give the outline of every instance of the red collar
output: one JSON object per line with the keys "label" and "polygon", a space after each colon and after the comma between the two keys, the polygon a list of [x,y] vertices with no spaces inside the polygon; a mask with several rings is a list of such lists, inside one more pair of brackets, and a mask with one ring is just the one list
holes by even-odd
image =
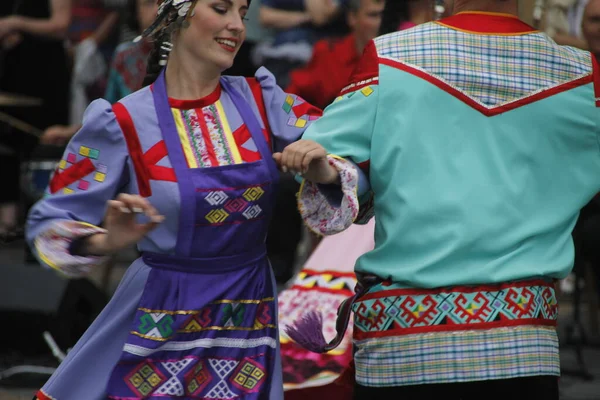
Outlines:
{"label": "red collar", "polygon": [[436,21],[437,24],[466,33],[485,35],[504,35],[508,36],[529,34],[538,32],[536,29],[521,21],[515,15],[507,14],[486,12],[470,11],[458,13],[452,16]]}
{"label": "red collar", "polygon": [[210,94],[204,97],[199,99],[189,100],[183,100],[171,98],[169,96],[169,105],[173,108],[182,110],[191,109],[197,109],[205,107],[209,105],[213,104],[220,99],[222,90],[220,84],[218,84],[214,91]]}

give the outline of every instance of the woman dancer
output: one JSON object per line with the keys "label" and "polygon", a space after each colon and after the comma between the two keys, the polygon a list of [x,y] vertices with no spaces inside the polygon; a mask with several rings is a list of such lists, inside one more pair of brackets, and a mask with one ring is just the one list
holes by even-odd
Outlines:
{"label": "woman dancer", "polygon": [[274,280],[265,253],[265,237],[278,175],[271,153],[297,139],[321,112],[294,96],[282,92],[269,72],[261,68],[253,79],[222,77],[221,72],[230,67],[245,36],[243,21],[250,1],[242,0],[166,0],[160,3],[157,20],[141,36],[152,35],[156,47],[148,63],[149,79],[155,83],[121,100],[112,107],[103,99],[89,105],[81,130],[72,138],[48,189],[48,196],[33,208],[28,219],[28,239],[42,263],[74,277],[84,275],[111,255],[135,243],[143,255],[130,266],[112,300],[38,394],[38,398],[58,400],[208,398],[283,399],[278,343]]}

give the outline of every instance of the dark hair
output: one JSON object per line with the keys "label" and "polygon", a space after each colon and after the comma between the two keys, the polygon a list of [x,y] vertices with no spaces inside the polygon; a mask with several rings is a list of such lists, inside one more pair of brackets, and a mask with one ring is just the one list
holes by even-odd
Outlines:
{"label": "dark hair", "polygon": [[379,33],[381,35],[397,31],[401,22],[408,20],[410,16],[409,15],[408,0],[387,0],[385,6],[382,21]]}
{"label": "dark hair", "polygon": [[[158,16],[152,26],[146,30],[152,32],[151,37],[154,44],[147,61],[146,75],[143,81],[143,87],[152,84],[158,77],[163,68],[160,64],[161,58],[168,56],[168,52],[162,49],[163,45],[171,40],[174,33],[179,30],[186,17],[179,17],[178,10],[173,7],[172,3],[167,6],[162,14]],[[197,0],[192,2],[192,7],[194,7]],[[247,1],[249,7],[252,0]]]}
{"label": "dark hair", "polygon": [[152,84],[158,77],[163,67],[160,64],[161,57],[169,55],[162,48],[165,43],[170,41],[174,32],[179,29],[179,24],[175,24],[175,21],[183,18],[179,18],[177,9],[171,6],[161,15],[159,15],[153,25],[160,25],[159,29],[148,28],[154,32],[150,36],[153,43],[153,47],[149,55],[147,62],[146,75],[143,81],[143,87]]}
{"label": "dark hair", "polygon": [[124,20],[127,26],[131,31],[136,33],[136,35],[140,33],[140,28],[137,16],[138,12],[137,0],[128,0],[125,12]]}

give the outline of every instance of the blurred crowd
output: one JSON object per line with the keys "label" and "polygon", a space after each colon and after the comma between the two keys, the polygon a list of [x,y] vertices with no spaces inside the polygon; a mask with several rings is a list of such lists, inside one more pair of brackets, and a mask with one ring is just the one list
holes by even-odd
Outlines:
{"label": "blurred crowd", "polygon": [[[26,125],[1,121],[0,166],[7,177],[0,195],[0,235],[19,227],[30,205],[39,198],[67,142],[79,129],[84,111],[90,102],[103,97],[112,103],[142,87],[148,57],[152,47],[148,40],[133,41],[154,20],[158,6],[155,0],[4,0],[0,5],[0,94],[4,95],[0,110]],[[317,107],[326,108],[345,85],[367,42],[376,36],[427,22],[451,12],[451,1],[419,0],[388,1],[382,0],[254,0],[246,21],[246,38],[233,67],[224,74],[252,76],[259,66],[265,66],[274,74],[279,85],[287,91],[299,95]],[[600,0],[575,0],[549,0],[544,6],[543,29],[559,43],[600,52]],[[268,242],[269,252],[280,282],[291,279],[304,229],[295,205],[296,182],[289,175],[282,177],[282,184]],[[26,104],[21,97],[38,101]]]}
{"label": "blurred crowd", "polygon": [[[112,103],[142,87],[148,57],[152,47],[148,40],[134,41],[154,20],[158,7],[156,0],[8,0],[0,4],[0,39],[2,43],[0,63],[0,91],[8,97],[6,104],[0,102],[0,111],[25,123],[28,128],[10,123],[0,123],[4,132],[0,139],[1,167],[9,178],[0,197],[0,234],[9,232],[19,226],[29,206],[41,196],[56,162],[60,159],[64,146],[80,127],[84,111],[90,102],[98,98],[104,98]],[[232,68],[224,74],[253,76],[258,67],[265,66],[274,74],[280,86],[322,109],[332,102],[346,83],[366,44],[377,35],[406,28],[434,19],[434,7],[431,1],[386,2],[382,0],[254,0],[246,21],[246,39]],[[268,245],[270,255],[280,282],[285,282],[292,276],[298,246],[303,234],[302,223],[296,209],[295,200],[298,184],[289,176],[282,176],[283,180]],[[38,100],[36,104],[19,102],[22,98]]]}

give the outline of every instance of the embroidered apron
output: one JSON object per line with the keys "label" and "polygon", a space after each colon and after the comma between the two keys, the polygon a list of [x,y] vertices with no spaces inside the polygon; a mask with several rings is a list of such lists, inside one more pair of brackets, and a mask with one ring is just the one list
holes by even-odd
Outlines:
{"label": "embroidered apron", "polygon": [[177,179],[181,200],[180,220],[175,255],[143,253],[143,260],[151,269],[132,327],[120,360],[113,370],[107,390],[110,399],[162,399],[171,397],[201,399],[269,399],[269,395],[277,348],[276,294],[271,271],[266,255],[265,240],[279,174],[257,119],[243,97],[225,81],[221,80],[222,89],[229,95],[249,130],[262,157],[261,161],[218,167],[189,169],[168,102],[163,72],[154,85],[153,95],[160,126]]}

